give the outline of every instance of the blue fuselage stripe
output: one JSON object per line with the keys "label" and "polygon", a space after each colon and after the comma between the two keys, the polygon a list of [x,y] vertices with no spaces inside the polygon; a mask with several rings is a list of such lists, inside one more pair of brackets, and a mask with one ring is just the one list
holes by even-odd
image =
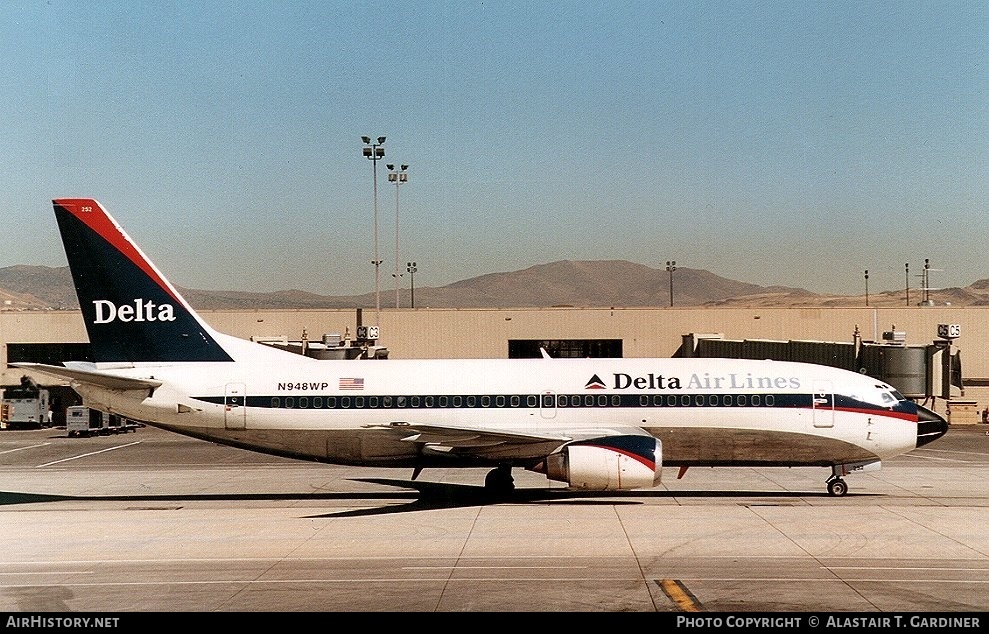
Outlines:
{"label": "blue fuselage stripe", "polygon": [[[396,395],[350,395],[328,394],[248,396],[245,404],[249,407],[265,409],[290,409],[371,410],[515,409],[554,408],[558,410],[600,408],[637,408],[662,409],[685,408],[738,408],[811,409],[814,405],[815,394],[740,394],[736,393],[674,394],[554,394]],[[816,405],[818,410],[852,411],[916,420],[916,410],[909,401],[901,401],[891,407],[883,407],[836,394],[829,402]],[[197,400],[217,404],[229,402],[222,396],[198,396]]]}

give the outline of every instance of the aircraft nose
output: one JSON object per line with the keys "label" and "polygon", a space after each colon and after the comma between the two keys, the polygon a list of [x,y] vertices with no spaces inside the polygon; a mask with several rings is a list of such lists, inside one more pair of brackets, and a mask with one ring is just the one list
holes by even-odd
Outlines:
{"label": "aircraft nose", "polygon": [[948,422],[942,417],[931,410],[918,404],[917,409],[918,418],[917,447],[927,444],[943,436],[948,431]]}

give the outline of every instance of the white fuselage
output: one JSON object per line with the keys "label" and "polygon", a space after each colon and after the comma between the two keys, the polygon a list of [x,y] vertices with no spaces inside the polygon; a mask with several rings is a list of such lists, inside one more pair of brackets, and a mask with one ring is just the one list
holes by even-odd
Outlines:
{"label": "white fuselage", "polygon": [[[825,366],[772,361],[707,359],[355,360],[317,360],[237,340],[244,350],[237,362],[183,363],[112,370],[121,376],[156,379],[164,383],[150,395],[83,386],[87,400],[123,416],[186,434],[263,451],[344,464],[414,465],[423,461],[456,462],[456,451],[436,457],[394,430],[403,424],[585,438],[643,431],[662,439],[665,465],[828,465],[876,461],[915,448],[917,433],[916,417],[895,410],[889,396],[892,388],[875,379]],[[490,456],[521,464],[537,458],[515,448],[512,454]]]}

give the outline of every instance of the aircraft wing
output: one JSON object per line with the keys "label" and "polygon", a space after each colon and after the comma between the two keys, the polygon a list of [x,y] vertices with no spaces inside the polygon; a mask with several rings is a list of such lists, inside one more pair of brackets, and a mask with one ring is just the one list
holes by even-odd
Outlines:
{"label": "aircraft wing", "polygon": [[[10,366],[24,369],[26,373],[35,377],[44,377],[49,380],[54,379],[61,383],[68,382],[94,385],[105,388],[124,391],[135,390],[147,391],[161,386],[163,382],[152,379],[142,379],[117,376],[96,371],[35,363],[11,363]],[[44,384],[46,380],[42,380],[38,383]]]}
{"label": "aircraft wing", "polygon": [[487,459],[535,459],[542,458],[569,443],[579,440],[617,435],[649,435],[640,428],[626,429],[583,429],[572,432],[549,433],[531,430],[511,431],[480,427],[463,427],[410,423],[395,423],[391,425],[372,426],[376,428],[385,429],[401,435],[404,441],[422,444],[432,454],[448,453],[459,456],[470,455]]}

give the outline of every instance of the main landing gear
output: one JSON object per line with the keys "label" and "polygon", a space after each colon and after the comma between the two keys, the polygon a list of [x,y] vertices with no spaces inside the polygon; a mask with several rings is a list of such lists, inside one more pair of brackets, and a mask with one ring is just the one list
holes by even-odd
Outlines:
{"label": "main landing gear", "polygon": [[514,479],[511,473],[511,466],[505,465],[500,465],[488,473],[485,478],[485,490],[490,493],[501,494],[509,493],[514,490]]}
{"label": "main landing gear", "polygon": [[845,495],[848,491],[848,485],[840,476],[838,471],[839,467],[835,466],[833,469],[832,475],[826,481],[828,493],[833,496],[839,497]]}

